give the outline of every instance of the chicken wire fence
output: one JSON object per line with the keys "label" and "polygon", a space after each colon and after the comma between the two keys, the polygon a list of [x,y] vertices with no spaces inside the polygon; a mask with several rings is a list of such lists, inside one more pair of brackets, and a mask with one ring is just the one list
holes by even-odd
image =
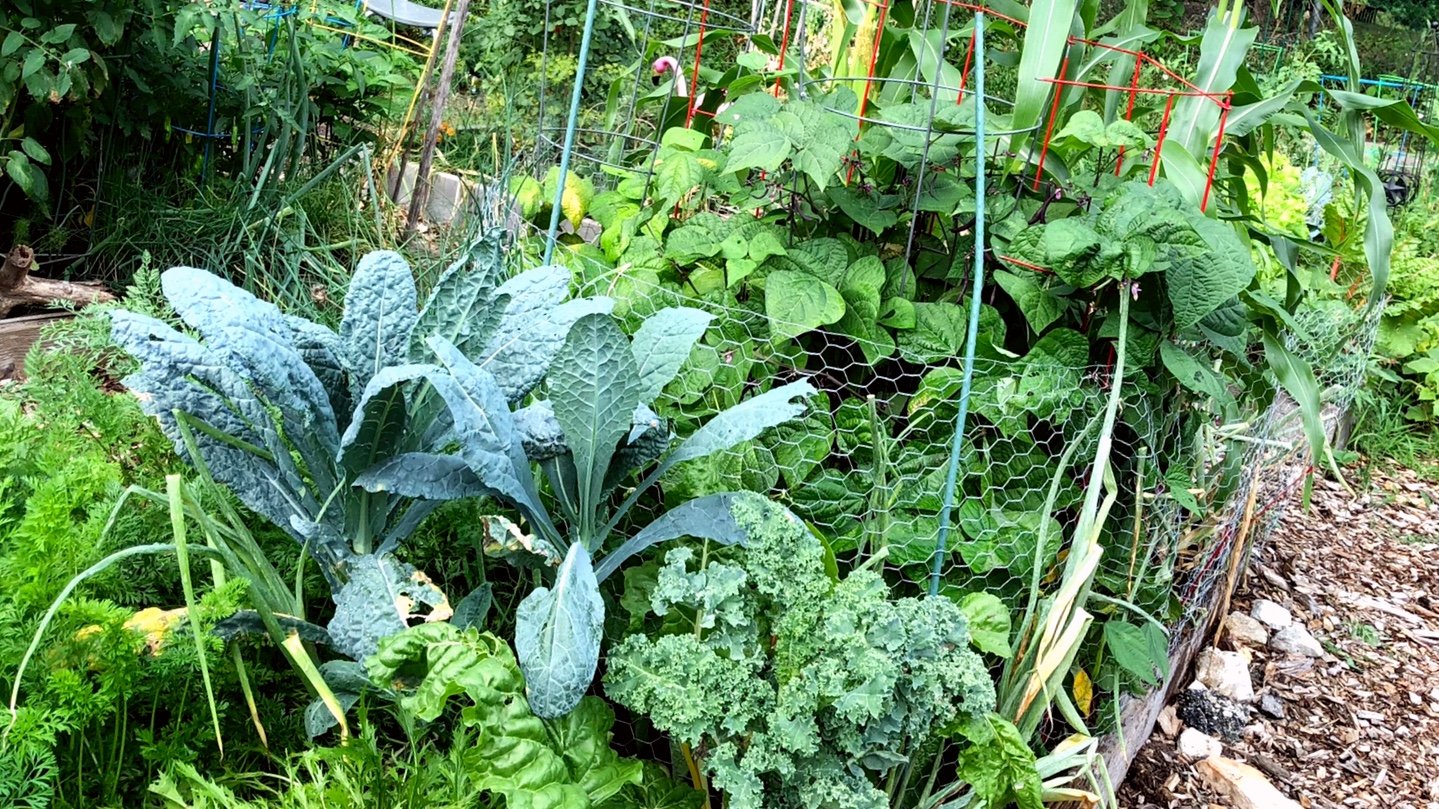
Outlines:
{"label": "chicken wire fence", "polygon": [[[1243,458],[1233,469],[1235,489],[1210,522],[1172,538],[1173,553],[1184,559],[1184,574],[1176,583],[1175,593],[1184,606],[1180,624],[1202,624],[1215,601],[1215,588],[1232,588],[1253,554],[1268,541],[1287,509],[1301,502],[1310,475],[1318,473],[1324,461],[1313,456],[1296,402],[1281,390],[1271,405],[1246,424]],[[1384,306],[1382,302],[1361,310],[1338,303],[1300,311],[1296,316],[1298,328],[1286,336],[1287,347],[1314,370],[1320,401],[1322,426],[1332,440],[1364,383]],[[1223,463],[1223,457],[1214,458],[1215,465]]]}
{"label": "chicken wire fence", "polygon": [[[803,378],[817,390],[803,418],[717,456],[679,465],[661,483],[666,504],[733,489],[767,492],[813,526],[841,569],[878,564],[902,591],[923,593],[935,578],[943,594],[988,593],[1019,613],[1031,592],[1055,587],[1078,519],[1106,398],[1118,383],[1121,405],[1110,458],[1114,504],[1105,525],[1095,591],[1139,608],[1175,630],[1202,622],[1219,587],[1231,586],[1252,548],[1263,542],[1315,467],[1295,404],[1281,390],[1270,407],[1234,425],[1209,420],[1200,401],[1166,401],[1146,392],[1137,367],[1116,381],[1112,356],[1092,347],[1037,351],[1018,358],[1004,350],[1003,322],[981,321],[969,418],[963,429],[948,542],[940,542],[944,495],[964,370],[962,329],[951,335],[898,336],[875,352],[840,333],[777,321],[761,301],[686,294],[627,264],[616,268],[577,248],[555,254],[574,271],[585,293],[609,296],[631,331],[649,313],[668,306],[692,306],[715,316],[707,335],[653,409],[681,434],[756,393]],[[725,68],[713,66],[718,42],[733,54],[751,52],[762,36],[777,47],[764,66],[783,71],[786,58],[799,60],[795,92],[819,99],[833,85],[854,85],[859,106],[831,111],[926,145],[913,191],[916,215],[925,177],[947,170],[972,180],[977,149],[956,149],[951,166],[931,159],[931,146],[966,135],[964,125],[935,126],[937,106],[974,105],[973,65],[1022,46],[1023,22],[1000,15],[987,29],[995,50],[974,53],[972,15],[983,8],[952,0],[925,4],[920,12],[936,32],[938,70],[929,78],[897,78],[876,74],[877,40],[858,74],[826,76],[808,70],[828,57],[824,31],[836,8],[806,0],[721,4],[706,0],[602,0],[630,18],[635,37],[632,70],[614,82],[602,119],[576,128],[571,166],[601,186],[630,171],[650,174],[662,131],[713,115],[724,94],[705,96]],[[1150,135],[1145,143],[1112,150],[1100,170],[1155,180],[1175,107],[1201,107],[1217,125],[1202,154],[1206,207],[1231,99],[1199,90],[1146,54],[1080,41],[1116,60],[1133,59],[1120,84],[1088,83],[1065,63],[1048,82],[1054,89],[1048,117],[1034,128],[1039,162],[1019,183],[1024,189],[1083,194],[1088,175],[1060,189],[1043,168],[1059,105],[1095,89],[1118,99],[1119,115]],[[1303,313],[1288,348],[1313,366],[1327,416],[1345,412],[1360,386],[1382,306],[1360,311],[1341,305]],[[551,87],[540,104],[538,166],[563,150],[565,87]],[[1005,146],[1004,99],[986,93],[985,105],[1000,114],[983,149],[995,167]],[[883,114],[885,105],[928,105],[931,114],[911,123]],[[888,1],[864,0],[883,30]],[[955,267],[973,259],[973,240],[953,257]],[[961,285],[947,300],[967,310]],[[998,254],[995,258],[1024,269],[1046,271]],[[912,261],[913,233],[897,260]],[[714,125],[708,130],[722,143],[728,128]],[[1224,446],[1245,448],[1239,456],[1226,455]],[[640,565],[625,576],[648,575]]]}

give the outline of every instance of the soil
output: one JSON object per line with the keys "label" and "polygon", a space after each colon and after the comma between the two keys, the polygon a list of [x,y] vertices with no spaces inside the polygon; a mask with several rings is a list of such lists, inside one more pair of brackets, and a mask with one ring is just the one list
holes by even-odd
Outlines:
{"label": "soil", "polygon": [[[1240,740],[1225,743],[1223,755],[1255,766],[1283,793],[1308,808],[1389,807],[1396,809],[1439,809],[1439,484],[1404,469],[1376,472],[1363,493],[1353,497],[1335,482],[1316,480],[1310,509],[1290,507],[1251,565],[1246,579],[1234,596],[1232,609],[1247,612],[1253,599],[1266,598],[1285,606],[1323,645],[1327,654],[1319,659],[1284,655],[1267,649],[1248,649],[1255,693],[1280,699],[1282,719],[1254,710]],[[1232,807],[1206,786],[1191,763],[1180,759],[1174,737],[1159,728],[1140,752],[1118,797],[1123,809]],[[1221,649],[1238,648],[1225,638],[1218,643]]]}

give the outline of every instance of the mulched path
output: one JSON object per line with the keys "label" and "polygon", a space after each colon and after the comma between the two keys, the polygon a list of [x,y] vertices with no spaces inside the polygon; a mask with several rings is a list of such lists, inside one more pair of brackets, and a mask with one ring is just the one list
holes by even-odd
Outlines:
{"label": "mulched path", "polygon": [[[1379,807],[1398,809],[1439,809],[1439,485],[1407,470],[1393,469],[1375,475],[1368,489],[1355,498],[1330,481],[1316,481],[1311,510],[1289,507],[1235,596],[1233,609],[1247,611],[1253,598],[1267,598],[1286,606],[1324,645],[1328,654],[1320,660],[1282,656],[1264,649],[1254,649],[1250,669],[1257,694],[1271,693],[1283,700],[1283,718],[1276,719],[1257,713],[1239,741],[1225,744],[1224,754],[1260,769],[1279,790],[1308,808]],[[1133,765],[1118,798],[1123,809],[1229,806],[1206,788],[1191,763],[1180,760],[1174,739],[1158,727]]]}

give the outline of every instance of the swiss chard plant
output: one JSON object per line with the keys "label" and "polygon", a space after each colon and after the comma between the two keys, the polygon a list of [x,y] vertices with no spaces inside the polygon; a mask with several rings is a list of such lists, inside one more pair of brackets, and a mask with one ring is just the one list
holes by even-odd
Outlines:
{"label": "swiss chard plant", "polygon": [[[460,395],[446,397],[457,451],[452,455],[421,451],[399,454],[359,476],[357,485],[374,492],[404,491],[447,470],[462,470],[480,491],[519,510],[529,531],[496,517],[488,522],[510,538],[502,544],[557,564],[550,585],[536,589],[520,603],[516,617],[516,647],[532,707],[537,715],[552,719],[573,709],[592,682],[600,654],[605,612],[598,585],[630,557],[661,541],[688,536],[729,544],[745,540],[728,512],[736,493],[718,493],[684,502],[612,546],[639,501],[675,465],[719,454],[799,415],[813,388],[803,380],[771,389],[716,415],[687,436],[677,438],[649,406],[677,373],[711,319],[698,310],[671,307],[654,314],[629,338],[610,315],[597,311],[579,317],[555,353],[545,397],[513,412],[501,379],[440,336],[429,342]],[[559,520],[541,496],[541,480],[547,484]],[[617,489],[627,488],[617,506]]]}
{"label": "swiss chard plant", "polygon": [[457,428],[451,408],[467,401],[465,389],[431,359],[425,341],[442,341],[454,351],[464,351],[505,381],[494,388],[503,408],[522,399],[539,384],[572,325],[585,314],[609,310],[604,299],[567,300],[570,275],[560,268],[540,268],[502,282],[498,240],[486,239],[477,246],[471,258],[448,269],[421,307],[410,267],[397,253],[379,251],[363,258],[349,288],[339,331],[289,315],[207,271],[180,267],[162,274],[163,291],[189,331],[181,331],[154,317],[119,310],[112,317],[114,340],[140,362],[140,370],[124,381],[175,444],[176,451],[230,488],[247,507],[291,535],[319,565],[337,603],[328,638],[335,648],[359,660],[375,650],[377,641],[417,618],[442,619],[451,614],[448,600],[424,575],[392,554],[440,501],[479,494],[484,490],[463,463],[417,469],[390,488],[356,486],[363,474],[398,455],[440,450],[454,442]]}

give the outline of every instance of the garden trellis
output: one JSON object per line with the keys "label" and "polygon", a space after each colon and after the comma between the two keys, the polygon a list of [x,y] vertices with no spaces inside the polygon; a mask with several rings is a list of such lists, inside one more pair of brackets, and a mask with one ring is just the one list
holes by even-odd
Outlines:
{"label": "garden trellis", "polygon": [[[569,181],[555,183],[546,245],[582,279],[584,293],[618,297],[621,316],[633,318],[660,301],[708,310],[723,327],[697,350],[680,384],[656,405],[657,412],[690,416],[733,403],[693,398],[697,390],[755,390],[804,378],[818,390],[803,421],[687,469],[671,480],[669,496],[681,500],[734,482],[769,491],[828,538],[835,556],[865,558],[878,551],[889,574],[936,593],[987,593],[1021,616],[1031,593],[1053,593],[1067,560],[1089,555],[1104,616],[1074,613],[1080,632],[1098,617],[1155,616],[1171,628],[1202,623],[1214,592],[1313,466],[1275,459],[1308,456],[1292,402],[1250,422],[1193,428],[1182,411],[1129,390],[1133,368],[1117,369],[1115,351],[1091,358],[1087,347],[1042,340],[1017,362],[992,302],[996,285],[1012,296],[1055,269],[1005,250],[1026,193],[1082,208],[1115,177],[1153,187],[1165,178],[1193,183],[1195,210],[1210,211],[1234,94],[1185,77],[1140,48],[1063,32],[1051,75],[1037,77],[1028,104],[1035,116],[1018,122],[1017,92],[995,92],[984,78],[1013,65],[1030,31],[1020,12],[943,0],[917,6],[907,48],[886,49],[887,0],[859,2],[846,20],[824,4],[801,1],[738,10],[703,2],[650,2],[613,6],[640,19],[632,67],[612,85],[604,120],[583,124],[554,102],[542,103],[539,163],[585,174],[594,188],[637,183],[640,199],[666,194],[666,150],[686,141],[739,146],[756,94],[809,103],[846,124],[841,187],[822,193],[889,199],[882,222],[908,222],[880,246],[875,272],[899,274],[884,286],[886,297],[912,294],[917,274],[946,279],[950,290],[939,303],[909,303],[935,322],[930,345],[835,323],[801,345],[779,348],[780,342],[815,328],[738,302],[721,304],[699,292],[788,249],[787,268],[819,260],[799,234],[809,228],[816,180],[797,167],[764,170],[754,204],[694,214],[667,237],[666,257],[685,263],[702,254],[727,265],[718,281],[694,280],[694,295],[659,286],[648,266],[615,266],[588,253],[580,238],[559,232]],[[1109,403],[1119,413],[1110,448],[1111,528],[1087,547],[1076,538],[1084,528],[1083,485]],[[859,157],[898,144],[908,150],[897,176],[873,177]],[[1375,326],[1370,318],[1317,358],[1361,357]],[[706,62],[721,46],[774,75],[765,80]],[[945,193],[964,199],[952,230],[939,229],[934,200]],[[1331,379],[1326,401],[1347,402],[1359,379]],[[880,231],[858,211],[848,245]],[[1265,450],[1224,462],[1222,446],[1236,442]],[[1242,509],[1251,486],[1266,486],[1257,516]],[[768,246],[764,211],[791,234]],[[1114,312],[1090,308],[1082,328],[1114,322]],[[675,60],[655,90],[656,56]],[[551,96],[574,100],[583,75]],[[1192,346],[1200,357],[1218,356],[1214,345]],[[1077,140],[1095,148],[1078,158]]]}

